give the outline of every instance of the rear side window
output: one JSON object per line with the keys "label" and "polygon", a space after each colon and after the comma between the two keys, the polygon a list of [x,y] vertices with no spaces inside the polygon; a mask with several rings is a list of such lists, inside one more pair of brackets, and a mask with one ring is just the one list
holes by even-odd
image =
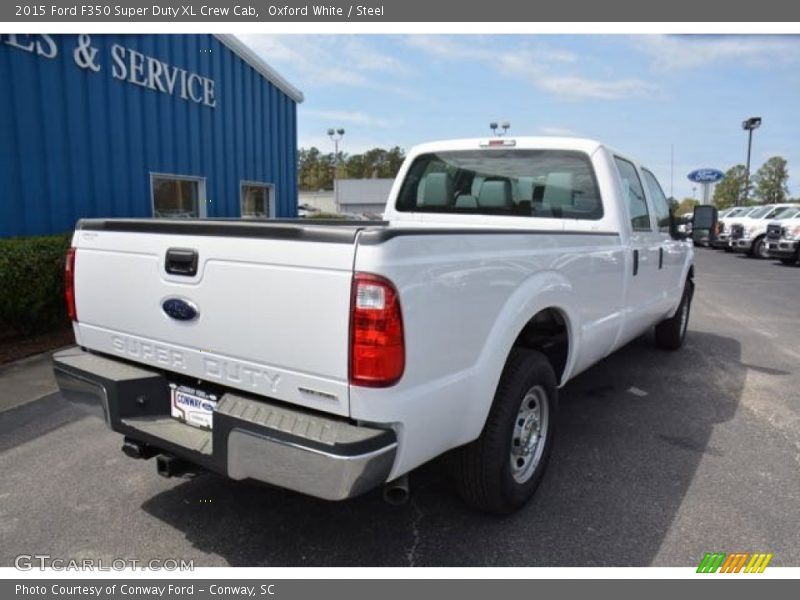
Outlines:
{"label": "rear side window", "polygon": [[629,210],[631,226],[634,231],[652,231],[644,190],[636,169],[632,163],[619,157],[615,157],[615,162],[622,182],[624,198]]}
{"label": "rear side window", "polygon": [[657,222],[658,231],[664,233],[669,233],[670,229],[670,213],[669,204],[665,195],[659,183],[654,174],[646,169],[643,169],[644,178],[648,191],[653,202],[653,206]]}
{"label": "rear side window", "polygon": [[402,212],[419,212],[496,215],[545,218],[600,219],[603,215],[603,207],[593,168],[586,154],[576,151],[487,149],[478,150],[443,152],[420,155],[411,165],[399,193],[396,208]]}

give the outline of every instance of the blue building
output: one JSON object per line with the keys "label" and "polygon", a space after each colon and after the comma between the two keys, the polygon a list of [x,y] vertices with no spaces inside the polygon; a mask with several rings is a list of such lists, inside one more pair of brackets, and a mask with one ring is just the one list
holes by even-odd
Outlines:
{"label": "blue building", "polygon": [[1,34],[0,43],[0,147],[0,237],[68,232],[81,217],[295,217],[297,200],[297,146],[296,107],[303,95],[232,35],[19,35]]}

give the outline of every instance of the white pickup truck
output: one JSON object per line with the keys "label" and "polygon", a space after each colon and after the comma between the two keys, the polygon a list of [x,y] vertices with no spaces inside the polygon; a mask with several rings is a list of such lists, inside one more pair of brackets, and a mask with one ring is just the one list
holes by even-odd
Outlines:
{"label": "white pickup truck", "polygon": [[730,233],[729,241],[730,247],[733,251],[746,253],[749,257],[768,258],[767,231],[768,224],[772,221],[777,221],[793,217],[798,208],[797,204],[789,203],[764,205],[746,215],[732,219],[729,229]]}
{"label": "white pickup truck", "polygon": [[96,409],[111,428],[125,436],[123,451],[134,458],[157,458],[159,473],[173,476],[195,465],[240,480],[255,480],[331,500],[345,499],[386,483],[390,499],[406,492],[406,473],[455,448],[454,474],[465,501],[488,512],[506,513],[523,506],[541,480],[554,439],[558,387],[655,325],[655,341],[665,349],[679,349],[685,337],[693,291],[693,248],[677,231],[656,176],[629,158],[591,139],[500,137],[430,143],[413,148],[397,176],[381,222],[234,221],[216,220],[83,220],[78,224],[67,262],[67,302],[78,346],[54,355],[56,377],[65,398]]}
{"label": "white pickup truck", "polygon": [[793,265],[800,260],[800,208],[796,208],[792,214],[785,215],[785,218],[774,221],[768,224],[766,237],[768,257],[780,260],[785,265]]}

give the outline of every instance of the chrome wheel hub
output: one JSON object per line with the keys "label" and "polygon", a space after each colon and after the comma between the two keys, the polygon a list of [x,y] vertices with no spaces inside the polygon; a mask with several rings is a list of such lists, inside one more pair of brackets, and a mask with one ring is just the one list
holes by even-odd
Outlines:
{"label": "chrome wheel hub", "polygon": [[510,461],[511,473],[517,483],[524,483],[530,479],[541,459],[544,450],[549,423],[547,394],[542,386],[536,385],[529,390],[522,399],[514,425],[511,442]]}

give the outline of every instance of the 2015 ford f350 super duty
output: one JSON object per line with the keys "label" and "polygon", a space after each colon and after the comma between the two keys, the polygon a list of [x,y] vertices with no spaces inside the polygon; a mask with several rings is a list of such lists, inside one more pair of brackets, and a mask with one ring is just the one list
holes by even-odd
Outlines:
{"label": "2015 ford f350 super duty", "polygon": [[558,387],[653,326],[658,345],[676,350],[684,341],[693,291],[693,249],[675,230],[665,195],[653,174],[633,160],[597,142],[576,138],[505,138],[428,143],[413,149],[399,172],[381,222],[166,220],[81,220],[67,260],[67,300],[78,347],[55,354],[53,367],[65,398],[97,409],[111,428],[125,436],[123,451],[137,459],[156,456],[160,473],[170,475],[192,464],[239,480],[252,479],[327,499],[344,499],[400,478],[423,463],[456,448],[454,474],[465,500],[481,509],[501,513],[517,509],[532,495],[542,477],[553,442]]}

